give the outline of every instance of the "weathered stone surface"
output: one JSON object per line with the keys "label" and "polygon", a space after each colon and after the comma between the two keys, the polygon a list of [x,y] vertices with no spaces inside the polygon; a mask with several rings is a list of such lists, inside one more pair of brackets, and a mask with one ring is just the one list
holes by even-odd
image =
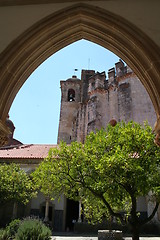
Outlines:
{"label": "weathered stone surface", "polygon": [[4,125],[4,124],[0,119],[0,147],[6,145],[8,141],[8,137],[9,133],[10,133],[8,128],[6,128],[8,127]]}
{"label": "weathered stone surface", "polygon": [[[105,72],[100,73],[93,70],[82,70],[81,80],[74,76],[65,81],[61,81],[61,88],[62,94],[58,138],[58,144],[61,139],[69,144],[76,140],[80,142],[84,142],[86,135],[95,130],[104,127],[104,129],[111,119],[115,119],[118,122],[123,120],[123,121],[127,122],[131,120],[142,124],[146,120],[153,127],[156,120],[156,116],[154,108],[149,96],[143,85],[131,69],[120,60],[116,65],[116,72],[114,67],[108,71],[108,78],[107,80]],[[71,90],[74,94],[74,97],[71,102],[67,97]]]}
{"label": "weathered stone surface", "polygon": [[98,240],[122,240],[122,231],[114,230],[99,230],[98,233]]}

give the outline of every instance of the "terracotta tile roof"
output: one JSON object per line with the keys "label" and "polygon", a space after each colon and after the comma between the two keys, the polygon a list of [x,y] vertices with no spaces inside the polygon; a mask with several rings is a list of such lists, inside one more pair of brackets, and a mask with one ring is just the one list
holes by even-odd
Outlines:
{"label": "terracotta tile roof", "polygon": [[47,157],[49,149],[52,148],[57,147],[57,145],[48,145],[30,144],[24,144],[22,145],[17,145],[5,147],[0,148],[0,159],[20,159],[24,158],[27,159],[43,159],[46,157]]}

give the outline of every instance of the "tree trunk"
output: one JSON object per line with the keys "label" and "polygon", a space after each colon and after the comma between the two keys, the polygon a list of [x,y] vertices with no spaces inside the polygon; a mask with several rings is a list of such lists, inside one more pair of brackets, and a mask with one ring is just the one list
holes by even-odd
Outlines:
{"label": "tree trunk", "polygon": [[49,202],[50,200],[48,196],[46,199],[45,215],[44,221],[47,222],[49,221]]}
{"label": "tree trunk", "polygon": [[139,228],[136,224],[135,227],[133,224],[131,229],[132,231],[132,240],[139,240],[140,229]]}
{"label": "tree trunk", "polygon": [[137,200],[135,196],[135,192],[131,190],[130,196],[131,196],[132,203],[131,214],[130,224],[132,233],[132,240],[139,240],[140,227],[139,220],[137,214]]}
{"label": "tree trunk", "polygon": [[17,218],[17,214],[18,206],[17,202],[14,202],[13,207],[13,209],[12,218],[15,219]]}

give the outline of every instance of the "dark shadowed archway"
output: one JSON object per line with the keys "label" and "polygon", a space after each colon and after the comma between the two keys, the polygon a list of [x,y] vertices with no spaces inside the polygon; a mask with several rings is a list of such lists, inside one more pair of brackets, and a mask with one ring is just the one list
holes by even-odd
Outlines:
{"label": "dark shadowed archway", "polygon": [[64,47],[78,40],[83,39],[89,40],[102,46],[113,52],[123,59],[134,71],[146,88],[150,96],[158,116],[160,113],[160,59],[159,49],[144,33],[122,18],[114,14],[99,8],[84,4],[79,4],[65,9],[53,14],[34,25],[15,40],[1,55],[0,62],[1,62],[0,73],[0,117],[3,123],[4,122],[11,105],[17,93],[23,84],[34,70],[44,61],[53,54]]}

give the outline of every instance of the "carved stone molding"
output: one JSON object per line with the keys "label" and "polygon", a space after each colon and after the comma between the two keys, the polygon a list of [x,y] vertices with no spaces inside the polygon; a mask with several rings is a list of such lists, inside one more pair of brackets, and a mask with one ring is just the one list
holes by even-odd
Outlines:
{"label": "carved stone molding", "polygon": [[0,54],[0,108],[0,114],[2,121],[5,121],[7,114],[14,99],[20,88],[30,75],[40,64],[57,51],[70,44],[81,39],[85,39],[98,44],[113,52],[123,59],[129,67],[131,67],[134,72],[143,84],[148,92],[154,106],[157,116],[160,114],[160,70],[160,48],[138,28],[119,16],[100,8],[85,4],[80,3],[67,8],[60,10],[55,13],[48,16],[35,24],[16,39]]}
{"label": "carved stone molding", "polygon": [[155,141],[154,141],[156,145],[160,146],[160,115],[157,119],[156,124],[155,122],[154,130],[153,130],[155,133],[156,134]]}
{"label": "carved stone molding", "polygon": [[0,147],[6,145],[8,141],[9,130],[0,119]]}

